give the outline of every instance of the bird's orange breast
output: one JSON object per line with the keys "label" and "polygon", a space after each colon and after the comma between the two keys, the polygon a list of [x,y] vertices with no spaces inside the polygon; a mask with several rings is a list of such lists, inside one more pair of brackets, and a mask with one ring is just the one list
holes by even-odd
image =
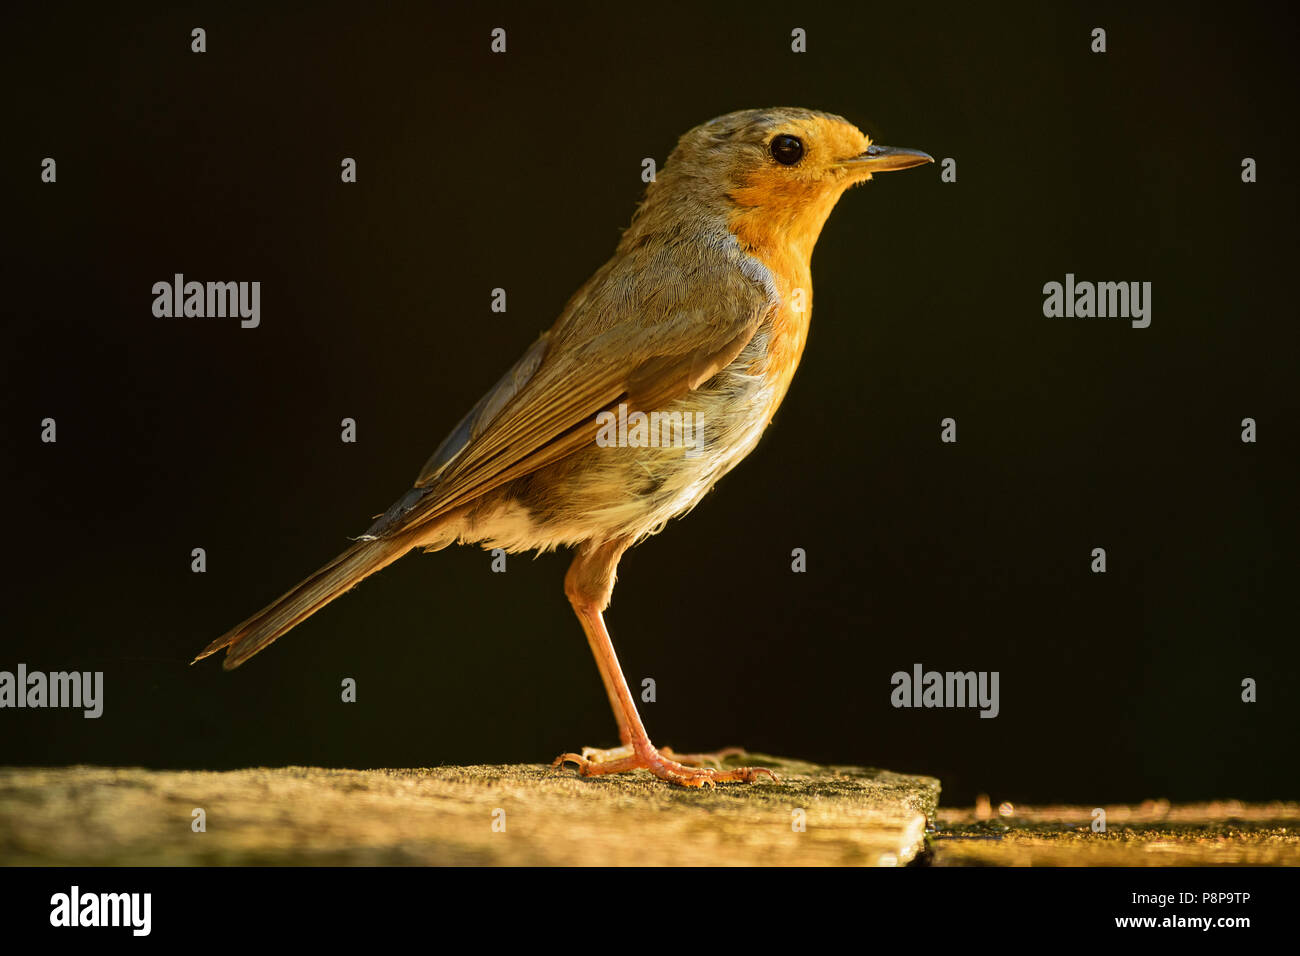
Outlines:
{"label": "bird's orange breast", "polygon": [[734,216],[729,224],[742,249],[764,266],[771,275],[780,303],[771,320],[767,354],[751,363],[750,372],[761,375],[772,388],[772,400],[765,414],[769,421],[784,397],[800,360],[807,340],[812,304],[812,286],[809,256],[815,235],[805,244],[803,235],[775,232],[767,222],[741,212]]}

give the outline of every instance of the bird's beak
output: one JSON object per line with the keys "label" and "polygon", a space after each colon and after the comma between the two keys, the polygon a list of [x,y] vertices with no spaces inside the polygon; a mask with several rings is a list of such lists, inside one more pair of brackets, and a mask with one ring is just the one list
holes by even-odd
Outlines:
{"label": "bird's beak", "polygon": [[860,155],[843,161],[839,164],[852,170],[872,173],[901,170],[935,161],[928,153],[917,150],[877,145],[873,145]]}

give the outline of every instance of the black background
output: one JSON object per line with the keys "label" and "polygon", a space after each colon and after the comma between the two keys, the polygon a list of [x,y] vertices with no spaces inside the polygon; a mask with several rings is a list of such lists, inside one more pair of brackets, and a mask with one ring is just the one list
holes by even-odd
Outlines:
{"label": "black background", "polygon": [[[567,556],[512,556],[503,576],[473,547],[409,557],[322,612],[238,672],[187,662],[203,645],[330,558],[407,488],[432,448],[609,255],[641,194],[641,159],[662,161],[685,129],[731,109],[788,104],[840,112],[880,141],[958,159],[958,183],[941,183],[939,165],[883,177],[843,198],[813,257],[817,301],[809,345],[787,400],[757,451],[692,513],[626,556],[608,620],[631,684],[655,677],[659,700],[642,708],[654,741],[690,750],[724,745],[940,776],[946,802],[1171,799],[1296,797],[1296,367],[1293,23],[1250,4],[972,8],[745,4],[679,6],[213,6],[91,13],[58,5],[9,19],[6,47],[3,491],[8,510],[0,668],[104,670],[105,716],[53,711],[0,711],[0,762],[210,768],[292,764],[362,767],[542,761],[565,749],[616,743],[603,689],[561,587]],[[890,675],[920,662],[928,669],[1000,671],[1001,716],[890,707]],[[1069,272],[1082,279],[1153,282],[1152,324],[1043,318],[1041,286]],[[263,322],[153,317],[151,285],[178,272],[197,280],[261,280]],[[342,157],[358,159],[359,183],[339,183]],[[508,54],[488,52],[494,26],[508,29]],[[339,703],[342,678],[358,680],[359,703]],[[1089,573],[1092,548],[1107,548],[1109,572]],[[1242,157],[1259,161],[1259,183],[1240,182]],[[339,441],[341,418],[358,420],[358,444]],[[43,157],[57,158],[58,184],[39,182]],[[945,416],[958,419],[958,444],[938,441]],[[1244,416],[1259,421],[1259,443],[1239,441]],[[190,573],[191,548],[207,549],[208,573]],[[1242,678],[1259,681],[1259,703],[1240,702]],[[58,420],[58,444],[40,443],[43,417]],[[1094,26],[1107,28],[1109,52],[1089,52]],[[790,573],[793,547],[808,549],[808,573]],[[208,53],[190,53],[192,27],[207,29]],[[808,53],[789,52],[794,26],[808,30]],[[496,286],[509,291],[506,315],[488,309]]]}

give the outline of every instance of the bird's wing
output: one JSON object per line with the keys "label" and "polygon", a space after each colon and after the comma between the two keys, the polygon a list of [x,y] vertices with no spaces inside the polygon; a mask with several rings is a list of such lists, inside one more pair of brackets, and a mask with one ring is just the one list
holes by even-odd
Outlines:
{"label": "bird's wing", "polygon": [[416,488],[424,488],[434,483],[452,461],[462,453],[474,439],[478,438],[506,404],[517,395],[535,374],[546,352],[549,334],[543,333],[518,362],[484,395],[438,447],[425,464],[415,482]]}
{"label": "bird's wing", "polygon": [[363,537],[388,537],[433,519],[594,442],[598,414],[625,402],[629,411],[654,411],[709,379],[736,358],[773,307],[765,290],[737,269],[720,269],[708,286],[714,292],[711,309],[680,295],[645,295],[637,308],[627,308],[627,292],[610,276],[593,290],[591,283],[577,294],[555,329],[540,338],[492,390],[487,393],[438,448],[418,477],[414,487],[374,524]]}

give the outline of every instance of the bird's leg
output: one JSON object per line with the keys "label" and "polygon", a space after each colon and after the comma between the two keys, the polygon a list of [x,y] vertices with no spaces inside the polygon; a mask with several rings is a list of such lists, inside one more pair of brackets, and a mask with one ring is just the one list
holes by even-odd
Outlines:
{"label": "bird's leg", "polygon": [[[621,747],[605,749],[586,746],[582,748],[581,757],[591,763],[605,763],[632,756],[631,735],[627,720],[624,716],[615,687],[610,675],[604,667],[600,667],[600,675],[618,726]],[[593,632],[584,624],[584,630],[587,635],[592,652],[599,665],[601,658]],[[616,563],[623,549],[619,550],[612,560]],[[566,592],[568,589],[568,581],[566,577]],[[570,596],[571,603],[575,600]]]}
{"label": "bird's leg", "polygon": [[564,753],[552,763],[555,768],[572,762],[583,777],[645,768],[668,782],[691,787],[711,786],[720,782],[754,782],[762,773],[775,779],[775,774],[765,768],[746,767],[727,770],[689,767],[654,748],[648,737],[621,669],[603,619],[603,611],[608,605],[613,586],[618,560],[631,542],[623,539],[595,546],[587,544],[580,547],[565,578],[565,590],[586,634],[614,712],[624,747],[600,752],[587,747],[582,754]]}

